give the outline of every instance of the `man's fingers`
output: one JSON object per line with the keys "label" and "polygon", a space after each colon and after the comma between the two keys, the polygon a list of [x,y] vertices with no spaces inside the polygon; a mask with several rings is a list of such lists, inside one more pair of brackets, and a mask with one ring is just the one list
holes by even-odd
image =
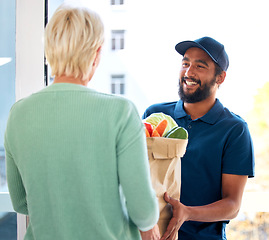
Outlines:
{"label": "man's fingers", "polygon": [[173,216],[169,223],[168,227],[167,227],[166,231],[162,237],[161,240],[176,240],[177,238],[178,231],[182,224],[183,224],[184,220],[181,219],[180,214],[180,202],[176,199],[173,198],[169,196],[167,192],[165,192],[164,196],[164,200],[172,206],[173,210]]}
{"label": "man's fingers", "polygon": [[169,238],[168,237],[172,234],[172,232],[176,230],[175,228],[176,226],[176,221],[175,223],[174,219],[171,219],[167,227],[166,231],[163,235],[161,239],[161,240],[165,240]]}
{"label": "man's fingers", "polygon": [[161,238],[160,240],[167,240],[168,238],[171,234],[171,232],[167,230]]}
{"label": "man's fingers", "polygon": [[170,199],[168,198],[170,198],[167,192],[165,192],[164,195],[164,200],[167,202],[169,202]]}
{"label": "man's fingers", "polygon": [[168,203],[172,205],[174,207],[178,202],[178,200],[173,198],[169,196],[167,192],[165,192],[164,196],[164,200]]}
{"label": "man's fingers", "polygon": [[172,219],[169,224],[166,231],[163,235],[161,239],[159,240],[177,240],[178,233],[179,229],[183,223],[184,222],[177,222],[177,221]]}

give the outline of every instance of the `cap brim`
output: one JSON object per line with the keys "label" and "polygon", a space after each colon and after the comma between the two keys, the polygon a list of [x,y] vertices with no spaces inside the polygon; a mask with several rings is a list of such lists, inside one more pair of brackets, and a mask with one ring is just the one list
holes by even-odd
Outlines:
{"label": "cap brim", "polygon": [[214,62],[216,62],[216,61],[212,55],[201,45],[200,44],[193,41],[185,41],[178,43],[175,47],[176,51],[180,54],[184,56],[185,52],[190,48],[195,47],[199,48],[203,50],[211,57]]}
{"label": "cap brim", "polygon": [[200,45],[193,41],[185,41],[178,43],[175,47],[176,51],[182,55],[184,55],[187,50],[192,47],[196,47],[201,48],[201,45]]}

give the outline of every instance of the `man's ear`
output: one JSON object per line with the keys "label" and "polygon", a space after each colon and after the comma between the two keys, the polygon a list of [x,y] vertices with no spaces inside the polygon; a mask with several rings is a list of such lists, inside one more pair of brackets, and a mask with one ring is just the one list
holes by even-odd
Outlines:
{"label": "man's ear", "polygon": [[216,83],[219,85],[221,85],[224,81],[226,76],[226,72],[224,71],[222,71],[221,74],[217,75]]}

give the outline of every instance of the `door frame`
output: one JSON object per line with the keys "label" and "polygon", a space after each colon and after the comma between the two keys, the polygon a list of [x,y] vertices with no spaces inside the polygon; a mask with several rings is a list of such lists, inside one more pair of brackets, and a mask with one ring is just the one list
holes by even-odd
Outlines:
{"label": "door frame", "polygon": [[[41,90],[44,86],[44,54],[43,39],[45,15],[45,0],[17,0],[16,3],[16,76],[15,80],[16,102],[20,99],[28,96],[34,92]],[[27,219],[25,215],[19,214],[17,216],[17,240],[23,240],[27,226]]]}

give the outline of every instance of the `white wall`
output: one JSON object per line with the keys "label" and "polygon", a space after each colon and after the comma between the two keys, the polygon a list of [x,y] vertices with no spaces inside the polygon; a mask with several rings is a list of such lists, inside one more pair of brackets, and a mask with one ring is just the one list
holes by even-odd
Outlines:
{"label": "white wall", "polygon": [[44,0],[17,0],[16,25],[16,100],[20,99],[29,95],[34,92],[38,91],[44,87],[44,51],[43,42],[44,20]]}

